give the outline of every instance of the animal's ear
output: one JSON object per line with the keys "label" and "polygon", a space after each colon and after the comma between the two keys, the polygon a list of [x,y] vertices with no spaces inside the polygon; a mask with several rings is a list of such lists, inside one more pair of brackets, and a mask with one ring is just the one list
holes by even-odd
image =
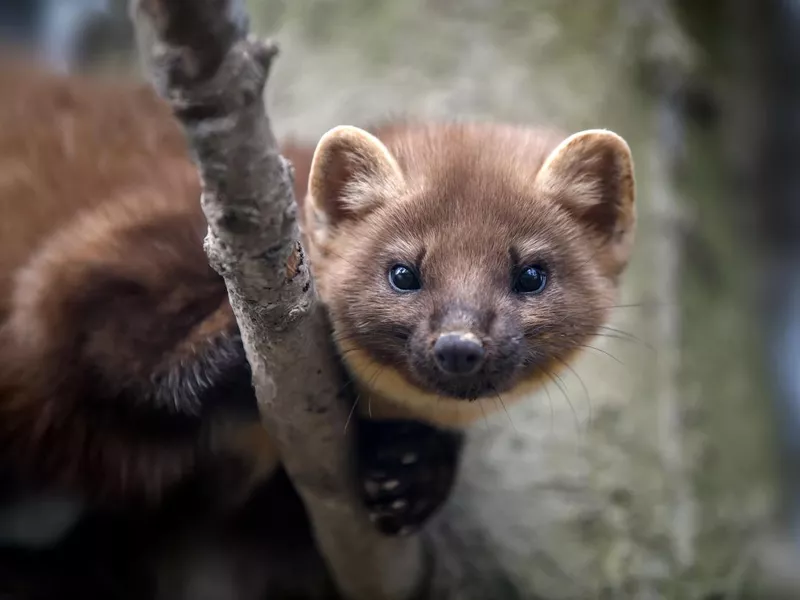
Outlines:
{"label": "animal's ear", "polygon": [[610,250],[611,269],[621,270],[629,260],[636,222],[634,168],[630,148],[624,139],[609,130],[587,130],[572,135],[556,147],[545,161],[536,178],[537,189],[556,199],[591,230],[600,234],[606,250]]}
{"label": "animal's ear", "polygon": [[370,133],[352,126],[339,126],[330,130],[320,139],[313,156],[309,177],[309,187],[307,201],[314,214],[315,228],[325,228],[335,226],[344,220],[358,217],[378,206],[391,195],[399,193],[403,186],[404,177],[398,163],[383,143]]}

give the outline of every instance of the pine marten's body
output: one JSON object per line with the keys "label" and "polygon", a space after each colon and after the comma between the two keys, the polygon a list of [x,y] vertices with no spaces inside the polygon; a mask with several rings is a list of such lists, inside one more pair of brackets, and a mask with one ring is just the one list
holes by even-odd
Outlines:
{"label": "pine marten's body", "polygon": [[[303,205],[304,240],[343,360],[355,382],[364,423],[359,429],[359,459],[364,495],[383,531],[396,532],[420,524],[448,495],[460,450],[460,428],[533,390],[546,376],[566,366],[605,321],[629,255],[635,220],[632,166],[627,145],[611,132],[589,131],[570,137],[517,127],[482,124],[402,125],[373,129],[372,133],[346,126],[327,133],[314,151],[287,144],[284,151],[296,166],[296,195]],[[0,69],[0,315],[0,434],[5,456],[19,472],[77,488],[95,498],[156,497],[180,483],[218,451],[237,444],[269,471],[277,459],[255,420],[250,374],[222,280],[209,266],[201,244],[207,228],[200,208],[198,176],[187,156],[184,139],[167,108],[146,87],[58,77],[23,66]]]}

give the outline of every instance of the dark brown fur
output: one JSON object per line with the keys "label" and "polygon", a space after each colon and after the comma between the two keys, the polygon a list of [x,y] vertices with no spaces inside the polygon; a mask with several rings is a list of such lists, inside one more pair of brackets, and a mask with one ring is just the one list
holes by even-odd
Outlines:
{"label": "dark brown fur", "polygon": [[[167,107],[144,85],[52,76],[26,65],[0,68],[0,282],[6,292],[0,298],[0,439],[9,461],[29,472],[103,497],[156,496],[186,479],[209,454],[218,412],[254,408],[248,368],[221,278],[209,267],[201,244],[207,228],[199,204],[199,184],[183,138]],[[553,151],[564,139],[564,134],[507,126],[471,124],[424,126],[400,124],[375,130],[391,157],[377,159],[378,174],[348,172],[348,156],[371,161],[376,148],[344,145],[327,160],[298,144],[285,144],[284,151],[296,166],[296,198],[303,199],[309,178],[318,183],[305,203],[305,234],[314,272],[344,360],[366,397],[359,405],[376,417],[404,417],[446,426],[466,424],[497,408],[497,395],[510,402],[532,391],[551,373],[564,367],[605,321],[629,254],[634,222],[632,173],[628,171],[627,147],[591,136],[578,139],[553,161]],[[432,364],[431,345],[438,334],[456,326],[479,336],[487,351],[486,366],[470,385],[445,380]],[[550,283],[543,295],[525,299],[510,292],[515,270],[532,262],[546,264]],[[386,272],[397,261],[414,264],[426,283],[420,295],[396,295],[388,286]],[[464,402],[473,383],[477,402]],[[394,159],[401,174],[396,182],[391,180]]]}
{"label": "dark brown fur", "polygon": [[[249,376],[223,281],[209,266],[201,244],[207,228],[199,205],[199,179],[187,155],[183,135],[167,108],[146,85],[51,75],[26,63],[4,63],[0,69],[0,290],[0,437],[5,459],[46,480],[76,486],[99,496],[143,495],[152,498],[186,477],[209,446],[206,413],[230,402],[252,403]],[[303,155],[298,148],[291,154],[302,170]]]}

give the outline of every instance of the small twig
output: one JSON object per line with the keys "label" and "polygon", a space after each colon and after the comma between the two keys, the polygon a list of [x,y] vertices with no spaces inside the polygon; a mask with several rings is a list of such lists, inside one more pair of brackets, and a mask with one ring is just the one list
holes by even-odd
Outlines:
{"label": "small twig", "polygon": [[243,0],[132,0],[131,6],[141,55],[155,89],[167,100],[184,129],[203,182],[202,207],[209,225],[205,246],[211,264],[224,278],[253,372],[253,381],[267,431],[275,438],[286,469],[306,505],[319,547],[341,592],[350,599],[408,599],[422,579],[422,552],[419,538],[396,539],[380,536],[367,519],[351,483],[348,441],[344,434],[349,407],[336,396],[342,387],[340,368],[299,238],[291,169],[278,150],[263,101],[263,91],[277,47],[248,36],[248,20]]}

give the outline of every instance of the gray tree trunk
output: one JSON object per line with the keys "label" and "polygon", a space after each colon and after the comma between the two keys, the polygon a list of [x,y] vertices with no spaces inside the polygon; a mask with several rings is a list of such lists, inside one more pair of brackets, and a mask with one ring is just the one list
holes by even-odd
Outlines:
{"label": "gray tree trunk", "polygon": [[249,0],[256,30],[273,34],[283,49],[271,75],[268,102],[277,137],[294,136],[313,142],[329,127],[343,123],[360,124],[398,114],[437,118],[459,116],[553,123],[571,130],[607,126],[629,139],[636,160],[641,222],[635,255],[612,326],[619,332],[599,339],[575,369],[521,405],[490,417],[471,432],[463,474],[450,505],[428,532],[437,555],[437,598],[541,598],[545,600],[767,598],[760,542],[775,524],[779,486],[773,443],[773,414],[763,370],[753,279],[758,270],[756,240],[731,209],[730,149],[748,149],[753,134],[733,103],[726,105],[717,130],[704,130],[686,121],[675,102],[686,82],[699,76],[721,91],[736,83],[734,73],[722,70],[707,45],[724,44],[740,58],[749,51],[737,35],[742,22],[704,20],[699,3],[680,2],[707,34],[724,30],[723,40],[691,40],[666,2],[623,0],[460,0],[414,0],[367,3],[356,0]]}
{"label": "gray tree trunk", "polygon": [[[754,239],[741,235],[730,214],[718,139],[685,123],[672,101],[683,79],[706,69],[704,51],[686,36],[667,3],[590,0],[563,2],[497,0],[378,2],[368,10],[363,2],[300,0],[290,3],[250,0],[256,22],[275,35],[283,50],[268,98],[278,133],[314,140],[329,127],[341,123],[359,124],[397,114],[446,118],[456,115],[557,124],[573,130],[589,127],[610,127],[629,139],[637,165],[641,222],[636,252],[612,326],[621,333],[600,339],[575,369],[519,407],[494,415],[472,430],[464,470],[452,503],[433,528],[439,559],[447,573],[444,598],[542,598],[554,600],[744,597],[762,598],[753,544],[772,527],[777,505],[777,478],[772,441],[772,415],[761,368],[760,335],[747,273],[755,273]],[[642,72],[658,86],[643,90]]]}

